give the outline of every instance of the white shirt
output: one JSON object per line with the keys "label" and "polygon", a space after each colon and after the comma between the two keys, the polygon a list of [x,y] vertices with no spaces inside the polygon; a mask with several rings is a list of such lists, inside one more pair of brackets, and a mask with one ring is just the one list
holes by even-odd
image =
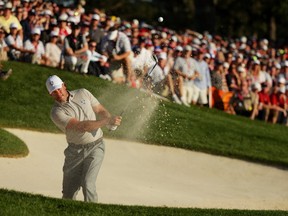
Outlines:
{"label": "white shirt", "polygon": [[37,47],[33,47],[35,46],[32,44],[30,39],[29,39],[25,41],[24,44],[24,48],[27,50],[35,51],[36,56],[40,58],[45,54],[45,49],[43,44],[42,41],[38,41],[38,43]]}

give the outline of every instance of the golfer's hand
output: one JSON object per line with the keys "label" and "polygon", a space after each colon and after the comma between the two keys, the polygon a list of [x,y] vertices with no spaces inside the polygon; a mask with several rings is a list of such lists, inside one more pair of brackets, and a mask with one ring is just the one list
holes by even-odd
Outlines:
{"label": "golfer's hand", "polygon": [[109,125],[118,126],[120,126],[122,118],[121,116],[114,116],[110,118]]}

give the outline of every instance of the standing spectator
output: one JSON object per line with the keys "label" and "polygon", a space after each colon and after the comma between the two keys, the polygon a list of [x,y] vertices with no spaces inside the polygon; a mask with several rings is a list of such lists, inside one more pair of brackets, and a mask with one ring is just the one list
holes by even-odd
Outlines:
{"label": "standing spectator", "polygon": [[[66,37],[71,34],[71,29],[69,28],[67,20],[68,20],[68,15],[65,13],[64,13],[60,15],[58,19],[59,35],[60,40],[60,44],[64,45],[64,41],[65,37]],[[71,25],[75,25],[75,23],[71,23]]]}
{"label": "standing spectator", "polygon": [[50,34],[50,42],[46,43],[45,48],[45,55],[47,58],[47,66],[54,67],[60,67],[61,54],[62,52],[60,48],[57,43],[58,41],[59,35],[57,31],[52,31]]}
{"label": "standing spectator", "polygon": [[200,50],[199,49],[198,54],[199,76],[195,78],[194,83],[194,89],[192,101],[194,105],[197,103],[201,104],[199,105],[204,105],[208,104],[208,95],[212,95],[208,93],[211,91],[211,79],[210,72],[208,64],[204,61],[204,53]]}
{"label": "standing spectator", "polygon": [[18,19],[12,13],[12,3],[10,2],[8,2],[5,4],[3,16],[0,16],[0,25],[2,25],[6,33],[10,34],[10,27],[11,23],[13,23],[17,24],[18,28],[18,30],[22,30],[22,27]]}
{"label": "standing spectator", "polygon": [[99,51],[100,49],[100,45],[102,40],[104,36],[104,34],[103,30],[101,30],[99,26],[100,16],[97,14],[93,14],[92,17],[89,33],[89,35],[90,39],[96,42],[98,47],[97,48],[96,50]]}
{"label": "standing spectator", "polygon": [[27,18],[22,20],[21,23],[21,24],[23,28],[23,41],[25,41],[30,38],[30,37],[32,30],[33,29],[35,28],[37,20],[36,19],[36,14],[35,10],[31,10],[28,12],[28,16]]}
{"label": "standing spectator", "polygon": [[174,67],[173,68],[178,75],[179,81],[179,85],[181,98],[181,102],[186,106],[190,106],[193,97],[194,81],[199,75],[199,70],[197,61],[193,58],[191,57],[192,53],[192,48],[190,45],[186,45],[184,48],[182,56],[177,58],[175,61]]}
{"label": "standing spectator", "polygon": [[125,83],[123,82],[130,83],[131,81],[132,70],[131,63],[131,59],[132,51],[131,44],[129,39],[125,34],[121,32],[116,28],[113,27],[109,29],[108,34],[104,40],[103,38],[103,42],[101,46],[102,53],[108,57],[109,63],[109,69],[112,76],[114,82],[119,83]]}
{"label": "standing spectator", "polygon": [[88,49],[88,44],[86,40],[86,37],[81,34],[80,33],[80,26],[74,23],[71,24],[72,32],[72,33],[65,38],[64,43],[64,68],[66,68],[71,71],[75,71],[77,70],[84,75],[88,73],[89,60],[87,51]]}
{"label": "standing spectator", "polygon": [[46,63],[47,59],[45,55],[45,48],[43,42],[40,40],[41,30],[37,28],[33,29],[31,33],[32,33],[31,38],[25,41],[24,44],[25,53],[24,56],[24,61],[27,62],[34,64],[37,64],[46,65]]}
{"label": "standing spectator", "polygon": [[162,94],[165,89],[165,85],[166,87],[168,83],[167,76],[169,72],[168,68],[166,67],[167,59],[167,54],[165,53],[161,53],[158,58],[158,63],[155,68],[151,71],[149,70],[145,80],[146,83],[144,85],[150,90],[157,94],[164,96],[163,94]]}

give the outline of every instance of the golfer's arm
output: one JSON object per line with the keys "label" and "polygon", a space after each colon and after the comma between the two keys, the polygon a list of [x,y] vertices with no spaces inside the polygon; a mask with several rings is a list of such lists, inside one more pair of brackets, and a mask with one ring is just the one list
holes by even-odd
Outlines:
{"label": "golfer's arm", "polygon": [[100,120],[90,120],[80,121],[75,118],[70,119],[66,127],[66,130],[73,130],[81,132],[91,132],[97,130],[97,129],[107,125],[111,124],[111,116],[109,112],[101,105],[100,104],[98,105],[93,107],[93,111],[100,116]]}
{"label": "golfer's arm", "polygon": [[74,130],[80,132],[91,132],[97,130],[97,129],[109,124],[110,120],[110,118],[103,119],[99,120],[91,121],[93,120],[78,121],[77,119],[73,118],[67,123],[66,130]]}

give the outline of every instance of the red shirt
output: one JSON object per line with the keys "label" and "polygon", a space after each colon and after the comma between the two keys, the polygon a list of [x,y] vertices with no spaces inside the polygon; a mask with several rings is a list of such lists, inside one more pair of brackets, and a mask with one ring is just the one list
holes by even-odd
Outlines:
{"label": "red shirt", "polygon": [[278,107],[279,103],[279,95],[274,93],[273,92],[270,96],[271,105],[277,105]]}
{"label": "red shirt", "polygon": [[258,93],[259,97],[259,102],[264,104],[269,105],[271,103],[269,94],[267,93],[265,93],[262,91]]}

